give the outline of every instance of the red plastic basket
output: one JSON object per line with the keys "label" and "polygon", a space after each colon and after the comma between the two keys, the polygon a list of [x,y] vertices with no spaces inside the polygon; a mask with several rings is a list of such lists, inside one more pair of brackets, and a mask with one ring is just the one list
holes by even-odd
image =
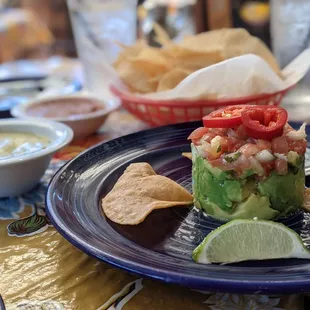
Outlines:
{"label": "red plastic basket", "polygon": [[231,99],[213,100],[153,100],[137,97],[131,94],[124,92],[113,85],[111,85],[110,89],[113,94],[120,99],[124,108],[137,117],[153,126],[158,126],[170,124],[197,120],[201,120],[203,116],[221,107],[232,105],[246,104],[267,105],[279,105],[284,95],[290,88],[271,94],[263,94]]}

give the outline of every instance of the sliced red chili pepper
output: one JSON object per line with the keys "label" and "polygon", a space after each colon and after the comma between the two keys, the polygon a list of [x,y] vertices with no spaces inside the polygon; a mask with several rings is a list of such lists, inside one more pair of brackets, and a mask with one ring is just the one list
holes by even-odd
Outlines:
{"label": "sliced red chili pepper", "polygon": [[288,115],[286,110],[280,107],[274,106],[256,106],[244,110],[241,114],[241,118],[242,122],[245,127],[247,134],[251,137],[257,139],[262,139],[271,141],[275,137],[283,135],[283,129],[288,119]]}
{"label": "sliced red chili pepper", "polygon": [[251,107],[255,107],[252,105],[233,105],[235,106],[230,106],[223,108],[220,109],[210,113],[210,114],[203,117],[203,123],[205,127],[210,128],[232,128],[240,125],[241,123],[241,113],[242,111]]}

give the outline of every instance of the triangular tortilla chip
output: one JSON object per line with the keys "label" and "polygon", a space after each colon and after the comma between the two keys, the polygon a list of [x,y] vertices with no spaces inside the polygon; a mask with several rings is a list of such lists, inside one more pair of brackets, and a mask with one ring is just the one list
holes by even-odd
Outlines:
{"label": "triangular tortilla chip", "polygon": [[106,195],[102,200],[102,207],[105,214],[111,221],[124,225],[136,225],[142,222],[152,210],[177,206],[183,206],[192,204],[193,200],[193,196],[177,183],[164,176],[157,175],[148,163],[134,163],[129,166],[114,186],[111,192]]}
{"label": "triangular tortilla chip", "polygon": [[306,188],[304,192],[304,202],[303,206],[304,210],[307,210],[305,211],[310,212],[310,188]]}
{"label": "triangular tortilla chip", "polygon": [[222,56],[222,60],[247,54],[254,54],[259,56],[264,59],[277,74],[282,77],[280,69],[274,56],[266,45],[258,38],[252,35],[246,30],[242,28],[223,28],[202,33],[185,38],[178,44],[178,48],[181,49],[183,48],[195,52],[203,53],[207,55],[213,55],[215,52]]}
{"label": "triangular tortilla chip", "polygon": [[192,160],[192,153],[190,152],[184,152],[183,151],[182,156],[187,158],[191,160]]}
{"label": "triangular tortilla chip", "polygon": [[189,72],[183,69],[179,68],[175,68],[163,75],[159,82],[158,86],[157,87],[157,92],[161,91],[165,91],[174,88],[183,80],[189,75]]}

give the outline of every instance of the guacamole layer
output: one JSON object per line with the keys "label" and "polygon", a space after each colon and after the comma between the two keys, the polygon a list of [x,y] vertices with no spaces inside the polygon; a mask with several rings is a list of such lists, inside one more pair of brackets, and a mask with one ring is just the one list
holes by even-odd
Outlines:
{"label": "guacamole layer", "polygon": [[285,216],[298,210],[302,207],[303,202],[305,178],[304,169],[304,159],[302,156],[298,163],[289,164],[289,172],[285,175],[279,175],[274,171],[262,179],[258,179],[255,174],[248,173],[241,178],[228,171],[223,171],[216,167],[212,167],[210,163],[192,150],[193,158],[193,169],[192,173],[193,183],[193,193],[195,201],[195,205],[211,216],[224,220],[241,219],[251,219],[255,218],[268,220],[273,219],[279,216]]}

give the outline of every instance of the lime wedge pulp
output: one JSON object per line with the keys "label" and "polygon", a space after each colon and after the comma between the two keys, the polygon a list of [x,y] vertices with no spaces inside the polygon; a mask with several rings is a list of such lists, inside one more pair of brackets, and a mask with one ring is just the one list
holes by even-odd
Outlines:
{"label": "lime wedge pulp", "polygon": [[233,220],[216,229],[206,236],[202,242],[193,252],[193,258],[196,262],[205,264],[216,263],[233,263],[248,260],[261,260],[283,258],[295,258],[310,259],[310,251],[304,245],[299,235],[295,232],[282,224],[271,221],[255,220]]}

